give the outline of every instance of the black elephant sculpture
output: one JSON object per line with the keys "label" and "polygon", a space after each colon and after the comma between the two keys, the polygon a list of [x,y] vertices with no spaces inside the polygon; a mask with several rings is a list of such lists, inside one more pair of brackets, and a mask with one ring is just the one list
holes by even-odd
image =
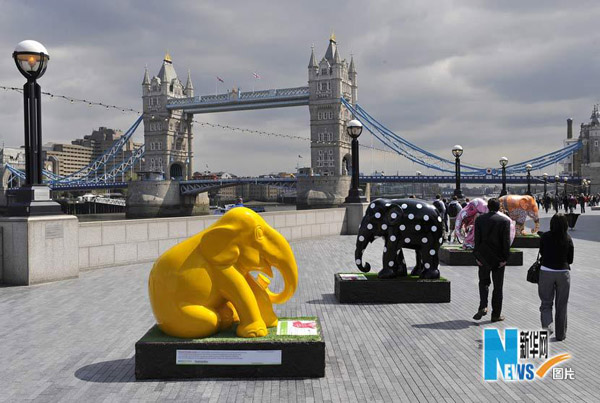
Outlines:
{"label": "black elephant sculpture", "polygon": [[438,269],[439,261],[438,253],[443,240],[443,224],[441,214],[434,206],[422,200],[412,198],[408,199],[378,199],[371,202],[361,222],[356,244],[355,257],[357,267],[363,272],[370,272],[370,264],[363,261],[363,253],[367,246],[378,237],[386,238],[383,256],[383,267],[377,277],[384,279],[407,275],[407,268],[402,249],[406,248],[415,250],[417,255],[417,264],[410,274],[425,279],[437,279],[441,276]]}

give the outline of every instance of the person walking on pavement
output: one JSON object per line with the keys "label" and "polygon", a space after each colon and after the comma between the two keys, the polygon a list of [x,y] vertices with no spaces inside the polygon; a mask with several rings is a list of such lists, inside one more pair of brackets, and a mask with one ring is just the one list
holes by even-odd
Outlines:
{"label": "person walking on pavement", "polygon": [[[538,292],[541,302],[540,309],[541,327],[549,330],[551,334],[555,331],[557,340],[561,341],[566,338],[567,324],[567,306],[570,289],[570,266],[574,258],[574,248],[572,240],[567,231],[568,225],[566,215],[558,213],[551,218],[549,231],[542,234],[540,241],[541,266],[538,284]],[[556,328],[552,329],[553,320],[552,315],[553,303],[554,301],[556,310],[554,324]]]}
{"label": "person walking on pavement", "polygon": [[582,214],[585,213],[585,205],[586,199],[583,193],[582,192],[578,198],[578,201],[580,205],[580,210]]}
{"label": "person walking on pavement", "polygon": [[456,218],[458,214],[462,208],[458,200],[457,196],[453,196],[452,199],[448,205],[447,210],[447,214],[449,218],[449,227],[448,242],[451,242],[453,235],[456,240],[455,230],[455,226]]}
{"label": "person walking on pavement", "polygon": [[498,214],[500,207],[498,199],[492,198],[488,200],[489,212],[478,217],[475,222],[475,240],[473,253],[479,267],[478,273],[480,302],[478,310],[473,319],[478,320],[487,314],[489,287],[493,280],[492,307],[491,322],[503,321],[505,317],[501,315],[502,311],[504,273],[510,250],[510,219],[503,215]]}

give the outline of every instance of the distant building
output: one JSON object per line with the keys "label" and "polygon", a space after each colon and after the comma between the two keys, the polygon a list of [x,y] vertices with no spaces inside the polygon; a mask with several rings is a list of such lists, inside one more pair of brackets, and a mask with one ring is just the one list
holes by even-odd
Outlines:
{"label": "distant building", "polygon": [[91,147],[70,144],[50,143],[43,146],[44,160],[44,168],[49,171],[61,176],[65,176],[73,173],[87,166],[92,162],[93,150]]}
{"label": "distant building", "polygon": [[17,148],[3,147],[0,151],[0,165],[4,166],[7,163],[18,169],[25,169],[25,152],[24,148]]}
{"label": "distant building", "polygon": [[565,146],[581,141],[584,146],[563,162],[563,175],[576,176],[591,180],[591,185],[592,193],[597,191],[600,180],[600,113],[598,105],[594,105],[593,110],[588,123],[582,123],[580,127],[580,133],[578,138],[573,138],[572,127],[572,119],[567,119],[567,138],[565,141]]}

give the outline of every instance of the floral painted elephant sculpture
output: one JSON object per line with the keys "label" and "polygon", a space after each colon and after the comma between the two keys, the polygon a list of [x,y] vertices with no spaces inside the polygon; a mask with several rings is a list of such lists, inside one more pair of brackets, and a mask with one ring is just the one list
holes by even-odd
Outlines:
{"label": "floral painted elephant sculpture", "polygon": [[370,272],[370,264],[363,261],[363,253],[367,246],[378,237],[385,237],[385,244],[383,258],[383,268],[378,274],[378,278],[393,278],[407,275],[406,263],[403,255],[402,248],[417,250],[417,264],[411,273],[426,279],[437,279],[440,275],[438,268],[439,263],[438,252],[443,240],[443,225],[441,215],[435,207],[422,200],[414,199],[377,199],[370,204],[362,220],[357,238],[355,254],[356,264],[361,271]]}
{"label": "floral painted elephant sculpture", "polygon": [[487,202],[480,198],[475,198],[468,203],[459,213],[456,218],[455,231],[456,238],[463,244],[463,248],[467,248],[472,249],[474,246],[474,229],[475,219],[480,215],[488,212]]}
{"label": "floral painted elephant sculpture", "polygon": [[[480,215],[489,212],[486,201],[480,198],[477,198],[470,201],[459,213],[456,218],[455,233],[458,240],[463,243],[463,248],[470,249],[474,248],[475,228],[475,220]],[[509,218],[510,222],[510,242],[512,245],[515,235],[515,222],[501,212],[497,212]]]}
{"label": "floral painted elephant sculpture", "polygon": [[[149,279],[149,296],[154,315],[161,330],[169,335],[182,338],[201,338],[209,336],[232,326],[233,322],[239,321],[236,334],[240,337],[259,337],[267,335],[267,328],[277,325],[278,319],[273,310],[272,303],[284,303],[295,293],[298,280],[297,267],[292,250],[285,238],[265,222],[258,214],[244,207],[238,207],[229,211],[220,219],[205,230],[174,246],[159,257],[152,268]],[[268,289],[269,279],[260,273],[256,280],[251,271],[261,272],[272,278],[272,266],[276,267],[283,277],[284,287],[280,293],[274,294]]]}
{"label": "floral painted elephant sculpture", "polygon": [[539,228],[539,213],[537,203],[533,197],[529,195],[506,195],[499,198],[501,211],[508,215],[513,220],[516,222],[516,231],[518,235],[523,235],[525,223],[528,217],[533,219],[535,227],[531,232],[533,234],[538,232]]}

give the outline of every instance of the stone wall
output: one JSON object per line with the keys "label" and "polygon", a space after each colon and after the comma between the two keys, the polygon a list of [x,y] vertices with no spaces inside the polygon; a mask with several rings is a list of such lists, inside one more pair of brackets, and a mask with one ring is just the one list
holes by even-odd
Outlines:
{"label": "stone wall", "polygon": [[[153,261],[162,253],[177,243],[205,229],[217,220],[220,216],[194,216],[190,217],[162,218],[79,223],[79,269],[83,270]],[[316,210],[269,212],[260,215],[289,241],[313,237],[346,234],[346,207]]]}

